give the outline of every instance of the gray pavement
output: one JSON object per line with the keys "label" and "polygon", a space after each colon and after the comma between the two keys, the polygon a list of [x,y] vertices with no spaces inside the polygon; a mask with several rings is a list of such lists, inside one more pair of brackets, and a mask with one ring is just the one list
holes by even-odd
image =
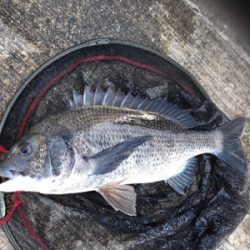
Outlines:
{"label": "gray pavement", "polygon": [[[90,39],[107,37],[130,41],[145,45],[162,52],[171,57],[192,73],[198,80],[219,108],[231,118],[242,116],[247,117],[247,125],[242,139],[249,163],[250,161],[250,143],[249,139],[250,131],[250,68],[249,43],[250,37],[245,28],[245,18],[238,10],[228,7],[224,1],[177,0],[135,1],[130,0],[126,1],[68,0],[35,0],[0,0],[0,118],[8,103],[25,78],[42,63],[57,53],[69,47]],[[239,227],[223,244],[220,249],[250,249],[250,216],[247,216]],[[11,249],[3,234],[0,228],[0,249]]]}

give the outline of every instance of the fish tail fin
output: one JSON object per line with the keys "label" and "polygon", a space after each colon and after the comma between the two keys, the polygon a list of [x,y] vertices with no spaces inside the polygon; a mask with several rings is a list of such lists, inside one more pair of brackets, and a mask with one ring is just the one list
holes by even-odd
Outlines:
{"label": "fish tail fin", "polygon": [[216,130],[221,132],[223,138],[221,150],[215,154],[218,157],[234,168],[234,169],[243,174],[246,174],[247,170],[247,167],[246,162],[244,158],[243,150],[241,144],[240,138],[245,125],[245,119],[241,117],[231,121],[220,127]]}

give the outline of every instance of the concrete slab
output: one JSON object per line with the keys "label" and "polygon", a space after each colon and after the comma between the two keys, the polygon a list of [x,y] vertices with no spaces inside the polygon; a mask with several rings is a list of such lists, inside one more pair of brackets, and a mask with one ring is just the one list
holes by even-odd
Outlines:
{"label": "concrete slab", "polygon": [[[40,0],[36,1],[30,0],[23,1],[19,0],[1,0],[0,5],[0,99],[0,118],[8,103],[25,78],[42,63],[57,53],[69,47],[90,39],[107,37],[132,41],[158,50],[173,58],[192,73],[206,90],[218,107],[222,110],[231,118],[242,116],[247,117],[247,124],[242,141],[246,152],[250,152],[250,143],[249,139],[250,133],[250,83],[250,60],[248,43],[249,35],[230,23],[226,18],[220,19],[224,7],[213,8],[213,1],[208,1],[210,5],[198,0],[115,1],[109,0],[104,1],[92,0],[79,1],[75,0]],[[234,233],[224,243],[220,249],[250,249],[250,219],[249,215]],[[7,243],[2,243],[0,249],[12,249]],[[4,242],[4,234],[0,231],[0,240]],[[250,163],[250,153],[247,157]],[[232,14],[230,19],[236,18]]]}

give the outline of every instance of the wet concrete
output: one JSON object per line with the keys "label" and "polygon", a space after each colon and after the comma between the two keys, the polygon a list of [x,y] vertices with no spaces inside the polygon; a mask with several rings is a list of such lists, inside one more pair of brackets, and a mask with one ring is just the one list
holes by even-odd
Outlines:
{"label": "wet concrete", "polygon": [[[213,1],[203,1],[195,0],[191,1],[187,0],[143,1],[95,1],[60,0],[53,1],[43,0],[37,1],[29,0],[23,1],[17,0],[11,1],[1,0],[0,5],[0,86],[0,115],[1,117],[8,103],[25,78],[42,63],[57,53],[69,47],[90,39],[105,37],[131,41],[148,46],[162,52],[171,57],[191,72],[199,81],[219,108],[231,118],[242,116],[247,117],[247,125],[242,139],[246,153],[250,151],[250,143],[249,139],[250,131],[250,86],[249,82],[250,76],[249,66],[250,62],[248,42],[249,36],[242,27],[232,21],[241,19],[231,13],[230,18],[222,18],[225,14],[223,4],[215,9]],[[250,224],[248,215],[239,227],[224,243],[220,249],[250,249]],[[11,249],[7,243],[1,248]],[[1,231],[1,242],[5,240]],[[250,162],[250,155],[247,154],[248,162]]]}

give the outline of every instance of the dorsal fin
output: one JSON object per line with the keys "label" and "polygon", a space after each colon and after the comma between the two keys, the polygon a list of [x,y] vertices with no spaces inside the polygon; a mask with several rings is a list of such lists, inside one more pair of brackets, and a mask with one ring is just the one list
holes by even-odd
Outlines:
{"label": "dorsal fin", "polygon": [[116,91],[109,87],[105,92],[98,84],[94,91],[88,86],[86,85],[82,96],[73,89],[73,100],[70,100],[70,106],[73,108],[83,106],[91,106],[95,105],[110,106],[128,108],[132,109],[157,113],[162,116],[171,121],[182,128],[186,129],[189,128],[193,128],[199,126],[200,124],[187,110],[181,109],[176,105],[168,102],[164,100],[152,100],[147,97],[142,97],[138,95],[134,96],[130,91],[126,94],[119,89]]}

